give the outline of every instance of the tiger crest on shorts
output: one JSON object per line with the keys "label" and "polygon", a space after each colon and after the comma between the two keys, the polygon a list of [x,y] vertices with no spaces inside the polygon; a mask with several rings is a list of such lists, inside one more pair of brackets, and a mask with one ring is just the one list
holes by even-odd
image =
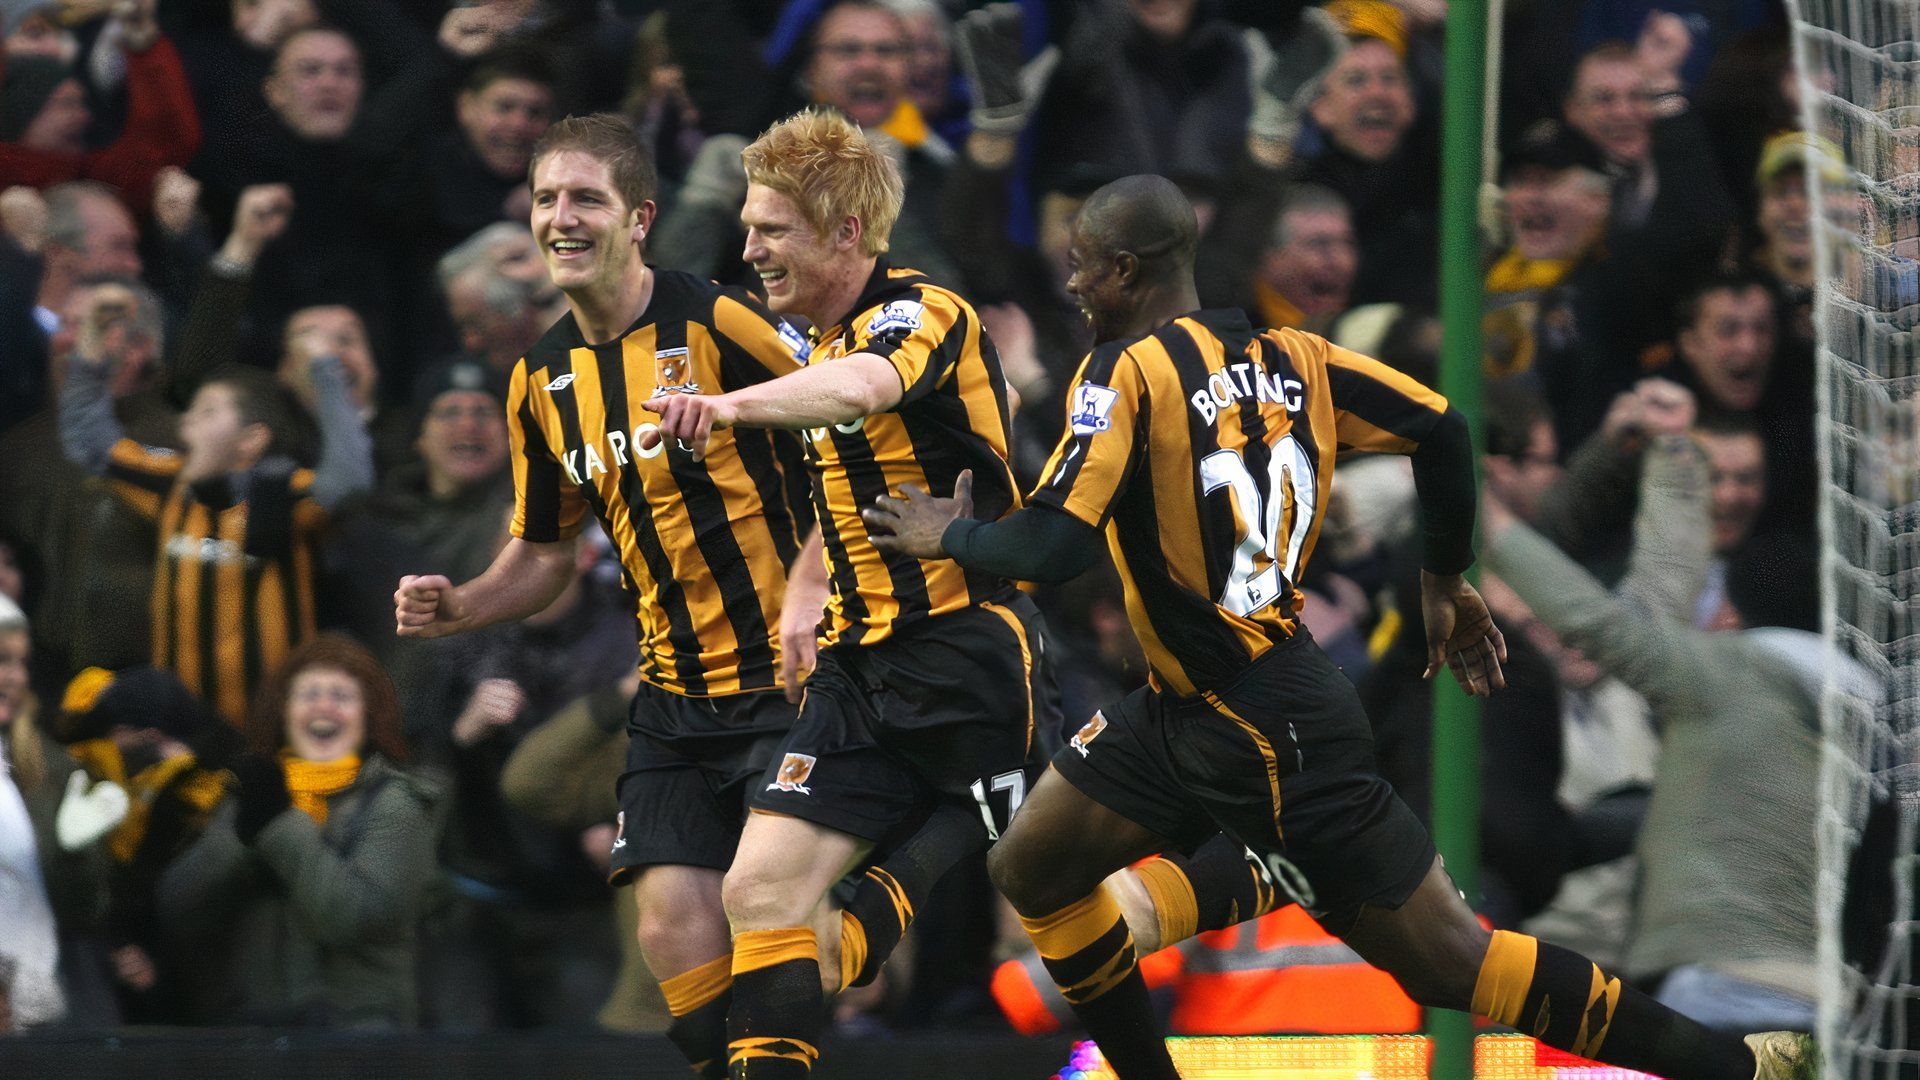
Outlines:
{"label": "tiger crest on shorts", "polygon": [[806,795],[811,795],[810,789],[805,785],[817,760],[814,756],[796,753],[787,753],[780,766],[774,782],[768,785],[768,790],[778,790]]}
{"label": "tiger crest on shorts", "polygon": [[1087,745],[1103,731],[1107,725],[1103,712],[1096,712],[1093,716],[1069,741],[1069,745],[1084,757],[1088,756]]}

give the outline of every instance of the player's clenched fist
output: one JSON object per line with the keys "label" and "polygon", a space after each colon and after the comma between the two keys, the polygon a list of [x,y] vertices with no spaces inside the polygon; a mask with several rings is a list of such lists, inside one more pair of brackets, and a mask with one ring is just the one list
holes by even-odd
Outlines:
{"label": "player's clenched fist", "polygon": [[645,403],[644,408],[660,415],[659,431],[643,433],[640,448],[650,450],[664,438],[673,438],[690,451],[694,461],[703,461],[712,430],[733,426],[736,410],[724,395],[668,393],[657,396]]}
{"label": "player's clenched fist", "polygon": [[449,579],[438,575],[410,575],[402,578],[394,595],[396,610],[396,634],[402,637],[433,638],[460,632],[466,614]]}

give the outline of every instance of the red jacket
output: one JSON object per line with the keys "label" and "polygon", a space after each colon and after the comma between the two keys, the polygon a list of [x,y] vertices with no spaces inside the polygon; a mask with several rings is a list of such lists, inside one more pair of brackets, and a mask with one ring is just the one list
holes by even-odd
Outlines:
{"label": "red jacket", "polygon": [[121,136],[109,146],[79,154],[45,152],[13,143],[0,143],[0,190],[16,184],[42,188],[77,179],[92,179],[117,188],[126,204],[138,215],[145,216],[150,208],[155,177],[164,166],[185,166],[199,149],[202,134],[189,84],[175,49],[163,36],[143,52],[129,53],[126,77],[127,115]]}

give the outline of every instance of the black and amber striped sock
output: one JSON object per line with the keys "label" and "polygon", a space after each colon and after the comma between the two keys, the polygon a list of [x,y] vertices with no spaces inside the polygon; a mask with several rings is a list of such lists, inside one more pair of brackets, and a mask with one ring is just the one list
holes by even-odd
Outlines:
{"label": "black and amber striped sock", "polygon": [[1132,940],[1117,901],[1103,888],[1053,913],[1036,918],[1021,917],[1022,924],[1033,941],[1051,977],[1119,1076],[1132,1080],[1179,1080],[1137,963]]}
{"label": "black and amber striped sock", "polygon": [[1519,933],[1496,930],[1478,974],[1472,998],[1472,1011],[1550,1045],[1596,1061],[1655,1075],[1697,1077],[1707,1080],[1751,1080],[1755,1059],[1739,1036],[1715,1032],[1665,1007],[1578,954]]}
{"label": "black and amber striped sock", "polygon": [[732,959],[730,953],[679,975],[662,980],[660,986],[672,1020],[665,1034],[689,1060],[694,1076],[701,1080],[726,1080],[728,1049],[727,1016],[731,1001]]}
{"label": "black and amber striped sock", "polygon": [[1161,948],[1169,947],[1198,934],[1221,929],[1268,914],[1278,905],[1280,896],[1261,867],[1249,855],[1244,846],[1222,834],[1205,843],[1189,857],[1172,852],[1138,865],[1133,869],[1152,898],[1159,924]]}
{"label": "black and amber striped sock", "polygon": [[841,987],[858,987],[871,982],[912,921],[914,906],[903,885],[884,867],[878,866],[867,869],[842,915],[842,934],[840,951]]}
{"label": "black and amber striped sock", "polygon": [[841,985],[855,987],[870,984],[911,923],[916,910],[943,876],[963,858],[983,848],[988,839],[980,816],[970,807],[943,806],[935,810],[911,836],[889,850],[877,865],[867,870],[842,914]]}
{"label": "black and amber striped sock", "polygon": [[818,1057],[818,1035],[824,1009],[820,978],[817,940],[810,926],[744,931],[734,936],[732,960],[732,1003],[728,1018],[728,1075],[735,1080],[764,1080],[807,1076]]}

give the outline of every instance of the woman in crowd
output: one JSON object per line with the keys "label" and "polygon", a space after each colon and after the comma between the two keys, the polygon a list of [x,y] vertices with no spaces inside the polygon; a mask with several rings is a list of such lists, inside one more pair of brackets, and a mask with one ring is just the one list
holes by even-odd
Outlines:
{"label": "woman in crowd", "polygon": [[207,830],[162,876],[159,893],[161,916],[176,944],[175,964],[195,990],[195,1017],[202,1022],[351,1027],[408,1027],[416,1023],[415,932],[435,863],[437,790],[401,769],[406,757],[393,684],[369,652],[348,638],[325,633],[293,651],[284,667],[262,687],[249,720],[250,753],[233,763],[236,787]]}

